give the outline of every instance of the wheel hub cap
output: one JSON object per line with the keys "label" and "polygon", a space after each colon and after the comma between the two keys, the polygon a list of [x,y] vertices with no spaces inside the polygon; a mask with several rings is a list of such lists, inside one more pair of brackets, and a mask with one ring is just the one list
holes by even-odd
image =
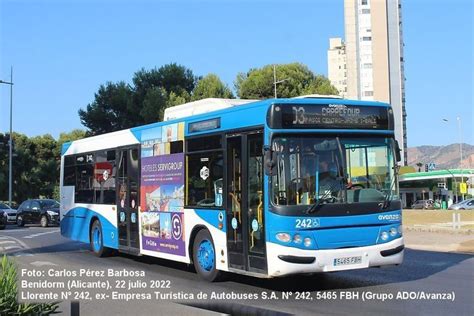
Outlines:
{"label": "wheel hub cap", "polygon": [[211,271],[214,266],[214,249],[212,243],[208,240],[204,240],[200,243],[198,251],[198,262],[201,267],[205,270],[207,271]]}

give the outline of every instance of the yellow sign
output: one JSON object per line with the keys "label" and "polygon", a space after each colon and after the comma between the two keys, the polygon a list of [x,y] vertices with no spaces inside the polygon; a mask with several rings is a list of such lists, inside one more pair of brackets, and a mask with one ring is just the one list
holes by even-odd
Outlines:
{"label": "yellow sign", "polygon": [[467,183],[463,183],[465,182],[461,183],[460,184],[460,193],[462,194],[466,194],[467,192]]}

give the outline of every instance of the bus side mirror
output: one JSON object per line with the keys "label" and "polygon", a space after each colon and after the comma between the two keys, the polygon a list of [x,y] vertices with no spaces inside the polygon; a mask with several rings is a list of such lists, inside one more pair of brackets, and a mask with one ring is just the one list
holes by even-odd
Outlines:
{"label": "bus side mirror", "polygon": [[264,165],[264,170],[265,174],[269,176],[273,176],[275,171],[276,163],[276,159],[277,161],[276,155],[271,149],[268,145],[263,147]]}
{"label": "bus side mirror", "polygon": [[395,149],[396,161],[399,162],[401,161],[401,150],[399,146],[399,144],[397,140],[395,140]]}

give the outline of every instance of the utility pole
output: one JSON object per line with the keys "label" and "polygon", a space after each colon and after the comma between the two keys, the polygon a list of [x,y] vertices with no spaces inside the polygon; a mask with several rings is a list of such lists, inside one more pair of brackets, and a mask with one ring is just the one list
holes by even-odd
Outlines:
{"label": "utility pole", "polygon": [[273,65],[273,69],[274,81],[274,98],[277,99],[277,84],[281,83],[290,79],[287,79],[289,78],[281,80],[277,81],[276,72],[276,65]]}
{"label": "utility pole", "polygon": [[[461,177],[461,186],[465,186],[464,185],[463,172],[462,160],[463,162],[463,151],[462,144],[463,140],[462,133],[461,117],[458,116],[457,118],[459,135],[460,141],[460,159]],[[464,193],[461,193],[462,196],[462,200],[464,200]],[[461,191],[461,187],[460,186],[460,189]]]}
{"label": "utility pole", "polygon": [[12,110],[13,106],[12,106],[13,82],[13,67],[11,67],[11,71],[10,82],[8,82],[0,80],[0,83],[10,85],[10,122],[9,143],[9,206],[12,207],[12,176],[13,158],[12,160],[13,154],[13,149],[12,151],[13,143],[13,138],[12,131],[13,133],[12,122]]}

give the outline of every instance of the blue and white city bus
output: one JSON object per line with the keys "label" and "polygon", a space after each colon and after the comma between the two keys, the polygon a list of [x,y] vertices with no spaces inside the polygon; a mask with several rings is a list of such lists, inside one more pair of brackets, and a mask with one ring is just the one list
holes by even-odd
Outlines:
{"label": "blue and white city bus", "polygon": [[258,101],[206,99],[166,109],[165,121],[74,141],[63,145],[61,163],[61,233],[68,238],[90,244],[92,251],[101,257],[113,250],[135,255],[146,255],[192,264],[203,278],[212,281],[225,271],[261,277],[273,277],[295,274],[345,270],[401,264],[404,246],[401,223],[401,205],[398,192],[397,163],[400,159],[398,144],[394,138],[394,120],[391,107],[385,103],[326,98],[296,98]]}

